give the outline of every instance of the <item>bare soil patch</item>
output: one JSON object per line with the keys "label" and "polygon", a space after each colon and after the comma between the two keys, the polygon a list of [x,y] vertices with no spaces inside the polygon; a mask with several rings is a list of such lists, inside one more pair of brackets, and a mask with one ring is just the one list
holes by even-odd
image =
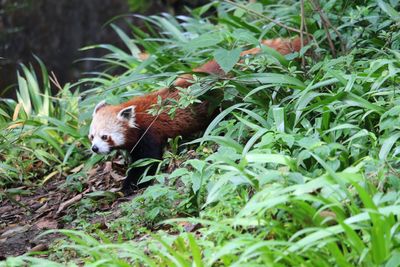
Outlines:
{"label": "bare soil patch", "polygon": [[[58,234],[50,234],[38,237],[43,232],[50,229],[67,229],[73,227],[64,222],[63,217],[67,214],[74,214],[74,206],[80,201],[91,194],[101,192],[105,192],[110,195],[114,196],[111,201],[107,201],[103,203],[97,208],[102,211],[112,211],[112,215],[118,216],[118,207],[120,203],[130,200],[133,196],[126,198],[118,193],[122,181],[124,177],[124,167],[117,162],[106,162],[97,166],[88,172],[88,179],[83,185],[83,189],[80,193],[73,190],[69,190],[65,185],[65,176],[51,179],[43,185],[30,187],[26,186],[10,189],[2,192],[3,198],[0,208],[0,260],[10,256],[17,256],[32,251],[45,251],[52,240],[61,236]],[[81,166],[71,171],[78,172]]]}

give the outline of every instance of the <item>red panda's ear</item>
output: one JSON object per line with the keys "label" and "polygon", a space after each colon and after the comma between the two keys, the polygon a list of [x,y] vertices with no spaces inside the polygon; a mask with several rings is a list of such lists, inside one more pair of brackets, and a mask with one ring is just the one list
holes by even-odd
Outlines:
{"label": "red panda's ear", "polygon": [[118,113],[117,118],[121,121],[129,122],[128,123],[128,125],[133,128],[137,128],[136,121],[135,106],[131,105],[133,106],[129,106],[123,109]]}
{"label": "red panda's ear", "polygon": [[107,105],[106,101],[104,100],[102,100],[102,101],[98,103],[94,109],[93,113],[93,117],[97,111],[101,108]]}

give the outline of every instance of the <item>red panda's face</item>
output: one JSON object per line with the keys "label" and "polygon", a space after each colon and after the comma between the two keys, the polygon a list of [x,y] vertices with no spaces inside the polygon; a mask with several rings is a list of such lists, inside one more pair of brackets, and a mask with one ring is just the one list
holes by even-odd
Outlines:
{"label": "red panda's face", "polygon": [[136,127],[135,122],[134,106],[131,106],[118,110],[116,106],[111,106],[102,101],[95,108],[89,134],[89,139],[92,144],[92,151],[96,153],[106,154],[115,148],[123,147],[126,142],[127,127]]}

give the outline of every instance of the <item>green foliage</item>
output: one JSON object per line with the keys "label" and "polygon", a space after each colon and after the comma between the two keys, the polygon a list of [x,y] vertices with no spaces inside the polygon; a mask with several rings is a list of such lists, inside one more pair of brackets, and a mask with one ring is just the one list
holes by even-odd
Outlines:
{"label": "green foliage", "polygon": [[75,152],[82,149],[82,143],[88,141],[82,140],[83,134],[79,129],[77,120],[79,95],[71,92],[70,85],[66,84],[63,88],[58,88],[57,96],[52,97],[48,73],[42,62],[37,58],[41,72],[42,80],[40,81],[32,67],[21,66],[22,74],[18,73],[17,101],[7,99],[2,102],[0,108],[0,136],[2,140],[0,147],[0,172],[4,178],[0,180],[0,187],[25,181],[31,178],[44,177],[44,181],[48,175],[53,175],[52,171],[57,170],[60,174],[65,167],[72,167],[82,160],[81,154]]}
{"label": "green foliage", "polygon": [[[254,47],[261,39],[290,36],[288,30],[267,18],[274,18],[284,25],[297,29],[301,27],[300,1],[273,1],[274,5],[250,4],[243,6],[225,1],[217,1],[193,11],[193,17],[152,16],[143,18],[147,28],[146,33],[132,25],[130,35],[114,28],[128,49],[124,50],[108,45],[89,47],[105,49],[110,53],[98,60],[110,66],[108,72],[81,80],[96,85],[83,94],[81,120],[89,119],[91,106],[101,97],[115,103],[132,96],[170,85],[176,76],[214,57],[230,75],[221,79],[199,75],[187,91],[201,100],[216,91],[224,93],[223,111],[213,120],[200,138],[185,144],[182,152],[177,149],[178,138],[172,142],[173,151],[166,154],[162,167],[178,162],[170,173],[159,172],[154,178],[160,183],[151,187],[124,207],[118,220],[108,222],[110,232],[90,234],[82,231],[61,230],[69,239],[66,248],[77,252],[76,264],[107,266],[398,266],[400,256],[398,219],[400,215],[399,174],[399,77],[398,1],[338,1],[320,1],[324,16],[313,9],[313,1],[305,1],[305,24],[315,40],[298,53],[282,56],[268,49],[257,55],[247,57],[238,62],[237,54],[249,47]],[[29,91],[22,89],[20,94],[34,111],[23,116],[37,116],[38,112],[52,112],[53,108],[41,109],[45,102],[29,98]],[[31,265],[42,259],[26,256],[6,259],[5,266],[21,261]],[[5,122],[10,119],[9,110],[15,110],[12,102],[0,111]],[[143,47],[151,56],[145,61],[140,60],[138,47]],[[194,99],[184,96],[176,105],[185,107]],[[215,8],[217,14],[207,19],[201,17],[210,8]],[[48,127],[54,123],[51,119],[40,117],[40,122]],[[63,152],[65,144],[59,144],[61,152],[49,143],[56,153]],[[329,45],[329,37],[337,48],[334,52]],[[330,21],[327,36],[325,15]],[[116,67],[124,69],[122,74],[116,74]],[[37,90],[30,81],[30,90]],[[189,154],[188,147],[197,149]],[[32,80],[24,73],[27,81]]]}
{"label": "green foliage", "polygon": [[230,50],[222,49],[222,48],[215,51],[214,56],[215,59],[222,69],[227,73],[231,70],[232,70],[235,64],[239,61],[241,50],[239,49]]}

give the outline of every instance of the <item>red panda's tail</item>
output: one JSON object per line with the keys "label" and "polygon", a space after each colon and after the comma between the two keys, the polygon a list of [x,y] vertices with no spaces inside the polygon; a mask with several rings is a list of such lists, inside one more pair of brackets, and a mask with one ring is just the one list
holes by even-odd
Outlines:
{"label": "red panda's tail", "polygon": [[274,49],[283,55],[286,55],[295,52],[299,52],[301,48],[307,44],[307,40],[305,38],[303,41],[303,45],[302,45],[300,36],[293,39],[283,39],[277,38],[279,39],[266,40],[262,41],[262,44]]}
{"label": "red panda's tail", "polygon": [[[264,40],[260,43],[271,48],[283,55],[286,55],[291,53],[300,51],[302,47],[301,42],[301,38],[297,37],[293,39],[280,39],[282,38]],[[260,52],[261,50],[262,49],[257,47],[252,49],[248,50],[242,52],[241,55],[242,56],[250,54],[256,54]],[[307,40],[303,40],[303,46],[307,44]]]}
{"label": "red panda's tail", "polygon": [[[301,42],[301,38],[297,37],[293,39],[282,39],[280,38],[276,39],[264,40],[260,43],[274,49],[283,55],[289,54],[291,53],[300,51],[302,46]],[[194,72],[211,74],[218,75],[223,75],[225,74],[218,64],[215,60],[212,60],[197,68],[193,69]],[[189,81],[193,76],[189,74],[185,74],[180,76],[175,82],[175,86],[183,87],[187,87],[191,85]],[[241,56],[257,54],[261,51],[261,48],[256,47],[242,52]],[[306,40],[303,40],[303,45],[307,44]]]}

